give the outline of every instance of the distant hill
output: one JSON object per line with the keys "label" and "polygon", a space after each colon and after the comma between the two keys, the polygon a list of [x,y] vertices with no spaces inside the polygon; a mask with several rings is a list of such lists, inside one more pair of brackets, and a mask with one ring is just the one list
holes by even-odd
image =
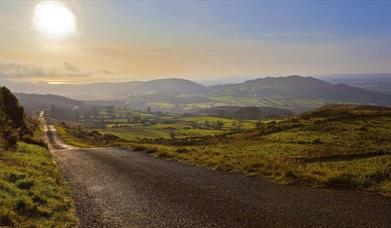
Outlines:
{"label": "distant hill", "polygon": [[181,95],[198,95],[205,94],[210,92],[208,88],[202,85],[196,83],[189,80],[180,79],[176,78],[172,78],[170,79],[159,79],[145,82],[139,85],[136,91],[144,93],[164,94]]}
{"label": "distant hill", "polygon": [[79,108],[84,106],[83,102],[64,97],[56,95],[48,94],[49,95],[30,94],[16,93],[15,95],[18,99],[21,104],[25,109],[27,114],[31,115],[43,110],[50,110],[50,109],[52,105],[62,109],[70,110],[75,108]]}
{"label": "distant hill", "polygon": [[82,100],[114,100],[125,99],[131,96],[169,95],[195,95],[206,94],[210,91],[207,87],[188,80],[175,78],[169,78],[167,79],[160,79],[142,82],[140,81],[113,83],[106,82],[87,84],[56,84],[54,85],[42,83],[19,83],[9,82],[10,87],[13,91],[23,93],[56,94]]}
{"label": "distant hill", "polygon": [[327,75],[315,76],[318,78],[325,81],[335,84],[343,83],[347,84],[351,86],[362,88],[374,91],[385,93],[391,95],[391,73],[367,73],[365,74],[341,74]]}
{"label": "distant hill", "polygon": [[391,105],[391,96],[376,92],[360,88],[349,86],[345,84],[340,84],[334,85],[329,83],[312,77],[292,76],[286,77],[269,77],[246,81],[242,83],[226,85],[220,85],[212,86],[211,88],[216,94],[241,97],[288,97],[301,98],[324,99],[345,102],[349,102],[365,104]]}
{"label": "distant hill", "polygon": [[253,120],[268,117],[282,117],[291,116],[295,114],[294,112],[287,110],[278,108],[268,107],[263,107],[245,106],[247,107],[239,106],[219,106],[198,111],[195,114],[212,116],[238,119]]}
{"label": "distant hill", "polygon": [[370,116],[391,115],[391,108],[387,107],[377,106],[353,105],[327,105],[320,108],[307,112],[301,114],[300,117],[305,118],[325,118],[332,119],[347,118],[351,119],[354,117]]}

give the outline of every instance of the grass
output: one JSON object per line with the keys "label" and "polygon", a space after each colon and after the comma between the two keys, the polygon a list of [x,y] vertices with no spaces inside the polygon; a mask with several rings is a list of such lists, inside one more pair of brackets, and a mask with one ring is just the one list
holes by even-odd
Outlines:
{"label": "grass", "polygon": [[56,128],[59,135],[63,140],[66,144],[77,147],[82,148],[87,148],[97,146],[103,146],[116,145],[124,140],[115,135],[110,133],[101,133],[95,130],[91,131],[87,131],[83,129],[79,126],[75,128],[69,126],[64,123],[56,124]]}
{"label": "grass", "polygon": [[[63,125],[57,124],[56,127],[57,132],[65,143],[76,147],[84,148],[92,146],[92,144],[89,144],[85,141],[77,137],[72,134],[68,133],[66,128]],[[96,144],[96,143],[97,142],[93,143]]]}
{"label": "grass", "polygon": [[57,166],[53,163],[49,152],[46,148],[36,145],[19,142],[16,151],[0,151],[0,226],[33,227],[76,227],[78,223],[78,219],[75,215],[75,210],[72,199],[70,195],[70,191],[60,173]]}
{"label": "grass", "polygon": [[205,124],[205,122],[209,122],[211,124],[215,123],[219,121],[223,122],[224,126],[225,129],[229,129],[232,128],[236,126],[240,126],[243,128],[254,128],[255,126],[256,121],[246,120],[241,121],[233,119],[205,116],[193,116],[191,117],[184,117],[179,120],[181,120],[188,123],[203,124]]}
{"label": "grass", "polygon": [[248,97],[243,97],[221,96],[213,97],[209,99],[215,103],[213,104],[224,105],[247,106],[267,106],[280,108],[294,110],[301,110],[299,111],[320,107],[328,103],[336,103],[336,101],[325,100],[321,99],[308,99],[310,98],[302,99],[298,98],[274,97],[264,97],[260,98]]}
{"label": "grass", "polygon": [[[157,138],[169,139],[172,137],[179,138],[196,137],[221,135],[235,128],[239,127],[245,129],[255,128],[256,124],[256,121],[241,121],[225,118],[202,116],[180,117],[168,117],[166,116],[161,119],[169,120],[166,124],[163,120],[154,124],[106,124],[104,128],[93,128],[90,130],[95,130],[103,134],[112,134],[128,141],[136,141],[140,139],[159,139]],[[79,143],[86,144],[84,141],[76,138],[72,138],[72,135],[68,135],[64,134],[65,140],[70,142],[74,145],[80,145]],[[222,126],[218,128],[214,125],[218,122],[222,123]],[[60,127],[60,132],[64,129]],[[269,119],[264,122],[270,121]]]}

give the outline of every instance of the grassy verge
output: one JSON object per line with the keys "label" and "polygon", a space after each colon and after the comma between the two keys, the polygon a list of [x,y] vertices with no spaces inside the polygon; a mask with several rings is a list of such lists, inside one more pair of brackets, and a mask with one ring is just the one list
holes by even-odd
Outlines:
{"label": "grassy verge", "polygon": [[252,142],[237,141],[235,144],[230,143],[210,146],[188,146],[184,147],[155,145],[151,144],[137,145],[126,145],[125,148],[147,152],[159,158],[173,159],[183,162],[199,166],[205,166],[227,171],[233,170],[238,171],[250,176],[265,176],[270,178],[275,181],[282,183],[293,183],[308,184],[317,187],[325,187],[372,190],[391,195],[391,156],[378,156],[362,159],[353,159],[349,160],[316,162],[306,163],[298,161],[283,153],[276,151],[285,147],[278,145],[256,145]]}
{"label": "grassy verge", "polygon": [[105,146],[100,141],[94,138],[90,137],[87,136],[85,132],[84,132],[80,129],[74,128],[70,128],[63,124],[56,124],[56,129],[58,134],[64,142],[66,144],[77,147],[81,148],[85,148],[97,146]]}
{"label": "grassy verge", "polygon": [[55,164],[53,164],[49,151],[45,148],[37,145],[28,144],[19,142],[15,151],[0,151],[0,226],[35,227],[76,227],[78,222],[69,189]]}

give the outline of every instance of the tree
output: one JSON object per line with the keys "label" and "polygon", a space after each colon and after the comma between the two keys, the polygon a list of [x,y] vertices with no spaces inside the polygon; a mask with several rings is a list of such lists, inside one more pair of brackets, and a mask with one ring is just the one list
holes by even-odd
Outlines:
{"label": "tree", "polygon": [[224,125],[224,124],[225,123],[220,120],[219,120],[215,123],[216,129],[222,129]]}
{"label": "tree", "polygon": [[204,126],[207,128],[211,127],[210,126],[210,122],[207,120],[204,121]]}
{"label": "tree", "polygon": [[10,149],[15,148],[17,140],[22,136],[29,133],[26,126],[25,119],[25,115],[23,107],[20,106],[18,101],[16,97],[5,87],[0,87],[0,146],[7,150]]}
{"label": "tree", "polygon": [[256,123],[256,128],[259,129],[263,126],[263,124],[259,119]]}
{"label": "tree", "polygon": [[16,97],[11,93],[9,89],[5,87],[1,87],[0,91],[0,95],[2,99],[3,107],[4,111],[7,116],[12,122],[14,128],[21,128],[25,127],[25,125],[24,121],[25,117],[24,108],[20,106],[18,101]]}
{"label": "tree", "polygon": [[170,130],[169,134],[170,133],[171,140],[174,140],[175,138],[175,131],[174,130]]}
{"label": "tree", "polygon": [[140,123],[142,120],[143,119],[141,115],[137,115],[133,116],[133,122],[136,123]]}
{"label": "tree", "polygon": [[225,117],[225,113],[224,110],[219,110],[218,115],[220,117]]}
{"label": "tree", "polygon": [[91,119],[91,113],[89,109],[88,109],[84,110],[84,111],[83,115],[85,120],[88,121],[92,120]]}
{"label": "tree", "polygon": [[112,118],[116,117],[114,115],[114,106],[107,106],[106,109],[107,112],[109,117]]}

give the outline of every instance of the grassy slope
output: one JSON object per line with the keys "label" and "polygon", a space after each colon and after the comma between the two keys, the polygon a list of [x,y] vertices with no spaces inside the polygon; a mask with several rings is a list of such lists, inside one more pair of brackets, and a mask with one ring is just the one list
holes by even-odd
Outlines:
{"label": "grassy slope", "polygon": [[0,225],[24,227],[75,227],[77,224],[77,219],[75,215],[75,211],[70,194],[70,189],[68,188],[57,167],[53,162],[49,152],[46,148],[34,145],[19,142],[16,151],[0,151]]}
{"label": "grassy slope", "polygon": [[87,138],[79,138],[69,133],[67,129],[62,125],[61,124],[57,124],[56,127],[57,132],[65,143],[69,145],[81,148],[85,148],[92,147],[97,145],[97,142],[91,140]]}

